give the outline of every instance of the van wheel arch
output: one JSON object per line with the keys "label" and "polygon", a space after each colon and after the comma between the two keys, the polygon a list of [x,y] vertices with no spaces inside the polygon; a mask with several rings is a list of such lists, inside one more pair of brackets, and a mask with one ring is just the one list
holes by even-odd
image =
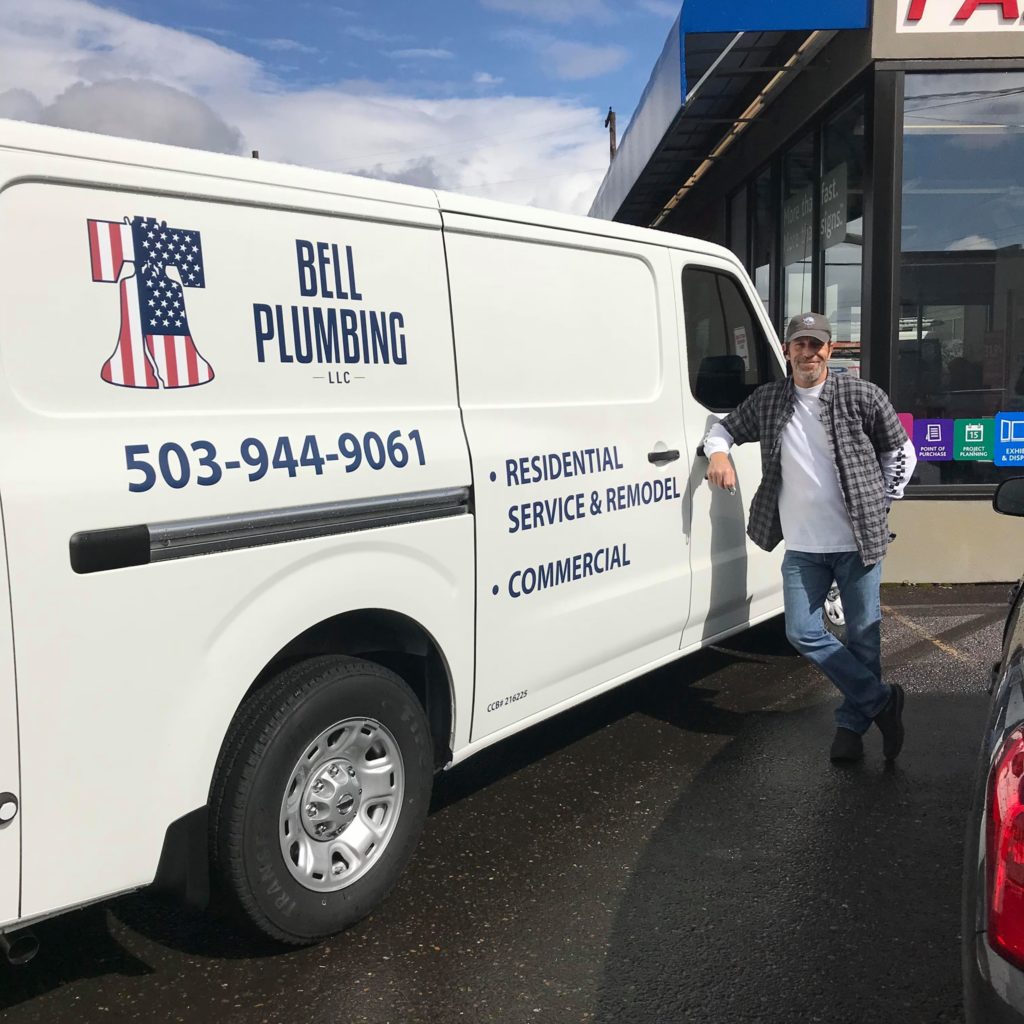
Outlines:
{"label": "van wheel arch", "polygon": [[268,661],[241,699],[234,717],[253,695],[284,669],[300,661],[323,655],[346,655],[377,663],[399,675],[415,693],[426,713],[434,745],[434,766],[438,771],[450,761],[453,734],[454,690],[449,665],[440,646],[427,629],[409,616],[387,609],[362,609],[333,616],[311,627],[288,643]]}
{"label": "van wheel arch", "polygon": [[[244,712],[261,703],[253,697],[288,666],[322,655],[349,655],[382,665],[397,674],[412,690],[424,708],[432,737],[434,769],[441,770],[451,759],[454,702],[451,672],[443,652],[429,631],[411,617],[386,609],[364,609],[335,615],[316,624],[289,642],[269,660],[240,700],[227,731],[210,782],[211,790],[220,770],[224,753],[249,716]],[[210,906],[209,841],[208,807],[204,805],[170,825],[166,833],[152,890],[175,898],[198,910]]]}

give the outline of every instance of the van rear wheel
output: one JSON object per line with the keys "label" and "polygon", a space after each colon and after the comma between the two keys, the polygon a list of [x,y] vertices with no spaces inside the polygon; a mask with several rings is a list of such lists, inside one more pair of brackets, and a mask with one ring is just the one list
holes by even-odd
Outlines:
{"label": "van rear wheel", "polygon": [[211,844],[215,870],[234,909],[265,934],[286,944],[305,945],[342,930],[365,916],[388,894],[409,861],[425,820],[432,780],[432,742],[423,708],[409,687],[391,671],[365,661],[331,656],[311,659],[281,673],[240,710],[223,755],[211,798]]}

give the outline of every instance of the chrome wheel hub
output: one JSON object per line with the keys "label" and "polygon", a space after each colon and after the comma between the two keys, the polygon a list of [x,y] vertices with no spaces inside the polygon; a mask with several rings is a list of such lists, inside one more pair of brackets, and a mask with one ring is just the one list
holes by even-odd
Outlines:
{"label": "chrome wheel hub", "polygon": [[362,790],[358,783],[355,767],[346,759],[338,759],[327,762],[308,779],[302,798],[303,805],[302,821],[308,835],[314,839],[333,839],[356,817],[361,800]]}
{"label": "chrome wheel hub", "polygon": [[845,625],[845,616],[838,587],[834,584],[830,589],[824,602],[824,612],[829,621],[834,625],[839,626]]}
{"label": "chrome wheel hub", "polygon": [[317,891],[335,891],[353,883],[376,863],[394,832],[399,817],[404,791],[404,767],[398,743],[387,728],[373,719],[352,718],[333,724],[308,745],[289,777],[281,805],[279,839],[284,860],[293,877],[305,887]]}

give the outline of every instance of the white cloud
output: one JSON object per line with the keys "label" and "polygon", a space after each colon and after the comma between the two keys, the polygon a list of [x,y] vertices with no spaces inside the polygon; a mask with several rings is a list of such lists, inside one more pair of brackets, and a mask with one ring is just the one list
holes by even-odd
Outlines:
{"label": "white cloud", "polygon": [[421,48],[411,48],[387,52],[386,56],[396,59],[414,60],[421,59],[432,59],[445,60],[452,59],[454,55],[451,51],[443,49]]}
{"label": "white cloud", "polygon": [[499,34],[499,38],[534,51],[542,60],[542,65],[549,76],[565,80],[581,80],[596,77],[620,69],[627,61],[630,53],[623,47],[615,45],[598,46],[559,39],[545,33],[528,30],[509,30]]}
{"label": "white cloud", "polygon": [[[263,157],[306,163],[366,175],[576,212],[586,212],[607,165],[607,140],[598,111],[544,98],[507,97],[429,100],[377,93],[352,94],[344,103],[333,89],[299,95],[283,94],[265,99],[258,113],[261,136],[243,119],[239,119],[252,145],[259,148]],[[316,159],[296,158],[296,154],[313,154]]]}
{"label": "white cloud", "polygon": [[[29,6],[16,0],[0,0],[0,88],[28,88],[46,104],[74,83],[123,78],[143,77],[187,91],[195,91],[195,83],[225,91],[248,86],[261,75],[258,62],[202,37],[156,26],[82,0],[38,0]],[[167,60],[167,53],[174,53],[174,60]]]}
{"label": "white cloud", "polygon": [[473,76],[473,82],[478,85],[488,86],[501,84],[505,78],[495,76],[487,72],[476,72]]}
{"label": "white cloud", "polygon": [[670,0],[637,0],[637,6],[641,9],[656,16],[674,20],[679,15],[681,8],[681,2],[670,2]]}
{"label": "white cloud", "polygon": [[35,95],[25,89],[10,89],[0,93],[0,117],[26,121],[42,123],[42,115],[45,108]]}
{"label": "white cloud", "polygon": [[310,54],[314,54],[318,52],[316,47],[310,46],[288,38],[276,38],[262,39],[258,38],[249,40],[255,44],[274,51],[295,52]]}
{"label": "white cloud", "polygon": [[607,165],[607,140],[601,125],[603,111],[550,97],[480,96],[470,84],[471,97],[427,99],[385,84],[361,81],[314,89],[287,88],[262,63],[202,37],[144,22],[83,0],[0,0],[0,114],[72,127],[236,152],[257,148],[265,159],[365,174],[575,212],[586,212]]}
{"label": "white cloud", "polygon": [[395,36],[386,34],[378,30],[360,25],[352,25],[347,28],[346,32],[354,37],[367,42],[386,44],[397,44],[410,38],[406,36]]}
{"label": "white cloud", "polygon": [[576,42],[560,41],[553,41],[545,50],[547,56],[552,59],[554,72],[557,77],[567,80],[581,80],[599,76],[616,70],[623,66],[628,59],[628,52],[623,47],[614,45],[596,46]]}
{"label": "white cloud", "polygon": [[489,9],[518,14],[549,22],[565,24],[577,19],[588,19],[603,22],[613,21],[615,16],[604,0],[481,0],[482,6]]}
{"label": "white cloud", "polygon": [[[203,101],[178,89],[152,81],[124,79],[115,80],[88,84],[81,82],[73,84],[50,104],[42,105],[28,115],[23,111],[20,118],[59,127],[65,127],[122,137],[173,144],[199,149],[236,154],[242,151],[241,132],[227,124]],[[3,99],[6,94],[0,94],[0,110],[4,107]]]}
{"label": "white cloud", "polygon": [[961,238],[951,243],[947,246],[945,251],[951,252],[960,251],[993,250],[998,248],[993,240],[983,236],[973,234]]}

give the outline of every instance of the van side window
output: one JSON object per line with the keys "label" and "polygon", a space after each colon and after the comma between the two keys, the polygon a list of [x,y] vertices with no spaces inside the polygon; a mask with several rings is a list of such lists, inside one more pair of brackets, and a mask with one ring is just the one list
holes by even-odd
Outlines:
{"label": "van side window", "polygon": [[683,272],[682,283],[688,366],[691,391],[699,402],[712,411],[731,411],[761,384],[781,377],[781,371],[771,353],[763,330],[738,282],[727,273],[688,266]]}

